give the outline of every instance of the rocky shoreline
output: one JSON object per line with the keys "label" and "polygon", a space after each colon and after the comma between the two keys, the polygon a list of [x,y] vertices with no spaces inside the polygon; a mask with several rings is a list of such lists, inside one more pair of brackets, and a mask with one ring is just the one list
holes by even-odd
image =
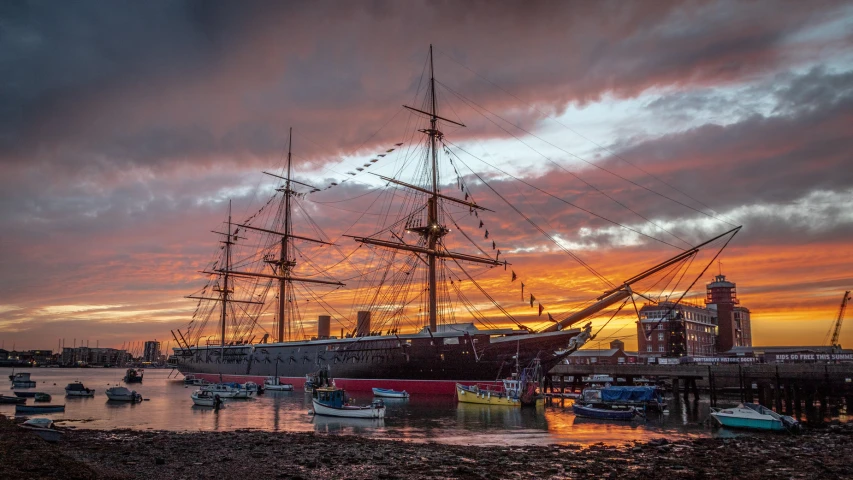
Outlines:
{"label": "rocky shoreline", "polygon": [[0,478],[17,479],[201,479],[205,478],[358,479],[397,479],[455,478],[464,479],[543,478],[696,479],[705,478],[772,479],[787,478],[818,479],[853,478],[853,465],[848,454],[853,446],[853,425],[842,424],[797,435],[775,434],[744,435],[729,439],[709,438],[670,442],[664,438],[619,446],[595,445],[584,447],[569,444],[540,447],[487,447],[413,443],[367,439],[355,436],[249,431],[184,433],[176,432],[119,430],[109,431],[64,429],[64,438],[58,444],[50,444],[16,426],[13,421],[0,415]]}

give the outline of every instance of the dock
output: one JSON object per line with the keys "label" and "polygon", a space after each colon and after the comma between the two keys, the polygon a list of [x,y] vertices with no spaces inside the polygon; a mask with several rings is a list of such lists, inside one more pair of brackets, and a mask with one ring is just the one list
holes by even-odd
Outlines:
{"label": "dock", "polygon": [[847,407],[847,411],[853,411],[853,363],[834,364],[822,363],[798,364],[736,364],[704,365],[688,364],[666,365],[644,364],[590,365],[575,365],[561,364],[552,368],[546,376],[545,391],[555,396],[582,389],[582,378],[594,375],[608,375],[628,385],[633,384],[635,379],[644,378],[657,382],[663,382],[671,386],[674,395],[684,395],[686,401],[692,393],[695,400],[699,398],[700,388],[709,395],[712,406],[716,406],[718,396],[727,393],[739,395],[742,402],[758,402],[790,415],[803,409],[811,410],[819,403],[819,410],[825,414],[831,399],[843,400]]}

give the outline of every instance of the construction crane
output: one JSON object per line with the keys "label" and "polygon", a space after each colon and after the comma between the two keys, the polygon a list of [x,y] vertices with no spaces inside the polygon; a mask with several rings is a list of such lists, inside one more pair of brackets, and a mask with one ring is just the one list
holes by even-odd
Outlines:
{"label": "construction crane", "polygon": [[848,290],[844,293],[836,321],[834,327],[830,343],[832,347],[833,351],[838,351],[842,348],[839,344],[839,336],[847,305],[851,298],[850,295],[851,291]]}

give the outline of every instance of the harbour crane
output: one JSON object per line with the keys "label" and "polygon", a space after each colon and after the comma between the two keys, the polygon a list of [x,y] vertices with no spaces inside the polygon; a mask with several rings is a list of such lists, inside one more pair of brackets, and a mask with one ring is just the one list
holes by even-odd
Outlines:
{"label": "harbour crane", "polygon": [[842,348],[839,344],[839,336],[847,305],[851,298],[850,295],[851,291],[848,290],[844,293],[836,321],[834,327],[830,343],[832,347],[833,351],[838,351]]}

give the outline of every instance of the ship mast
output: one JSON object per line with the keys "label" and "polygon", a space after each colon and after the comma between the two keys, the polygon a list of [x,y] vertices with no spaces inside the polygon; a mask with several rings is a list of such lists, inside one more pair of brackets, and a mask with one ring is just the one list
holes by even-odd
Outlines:
{"label": "ship mast", "polygon": [[221,297],[220,342],[220,346],[224,349],[225,343],[227,312],[227,306],[229,299],[229,294],[232,290],[229,289],[229,273],[231,262],[231,246],[233,243],[231,235],[232,216],[231,215],[231,202],[229,199],[229,213],[225,239],[224,243],[225,251],[225,271],[223,277],[223,287],[217,290],[221,293]]}
{"label": "ship mast", "polygon": [[[436,143],[439,132],[437,127],[435,83],[433,60],[433,49],[431,43],[429,52],[430,60],[430,93],[431,99],[430,128],[427,132],[430,139],[430,150],[432,165],[432,194],[428,204],[428,225],[432,228],[426,233],[428,237],[428,248],[434,252],[439,239],[447,233],[446,229],[439,225],[437,208],[438,204],[438,187],[437,183],[438,173]],[[437,289],[436,268],[437,258],[434,253],[427,254],[429,271],[428,275],[429,283],[429,319],[430,331],[436,331],[437,325]]]}
{"label": "ship mast", "polygon": [[468,206],[470,209],[489,210],[476,204],[440,194],[438,184],[437,144],[444,134],[437,128],[439,120],[463,127],[466,125],[442,117],[437,114],[437,105],[433,59],[433,49],[431,44],[429,53],[430,69],[430,85],[429,112],[403,105],[409,110],[429,116],[430,129],[419,130],[429,137],[429,156],[431,175],[431,189],[425,189],[380,175],[383,180],[427,194],[427,226],[408,228],[409,231],[418,233],[424,238],[426,247],[417,246],[365,237],[352,237],[358,242],[422,254],[427,257],[428,271],[428,304],[429,328],[432,333],[437,330],[438,305],[437,293],[439,289],[437,278],[438,258],[448,258],[496,266],[505,264],[489,258],[444,251],[441,239],[450,232],[441,222],[439,215],[440,201],[444,200]]}
{"label": "ship mast", "polygon": [[[221,318],[221,346],[225,347],[226,318],[227,312],[227,305],[229,290],[229,276],[227,270],[223,277],[222,303]],[[227,230],[228,234],[226,237],[225,250],[226,268],[230,269],[231,246],[233,243],[231,237],[231,225],[232,221],[231,210],[231,202],[229,199],[229,213]]]}
{"label": "ship mast", "polygon": [[293,287],[293,282],[322,284],[344,286],[341,282],[295,277],[291,274],[297,262],[290,259],[291,243],[294,239],[327,245],[334,245],[329,242],[292,234],[292,227],[291,197],[297,193],[293,189],[293,183],[316,189],[312,186],[292,179],[292,127],[289,133],[289,141],[287,161],[287,173],[285,177],[266,172],[262,172],[285,181],[284,187],[276,189],[284,195],[284,209],[283,216],[284,232],[262,228],[240,223],[239,227],[281,236],[279,258],[265,256],[264,262],[273,266],[274,274],[231,270],[230,260],[226,263],[226,267],[215,271],[226,275],[252,277],[275,279],[279,281],[279,298],[277,312],[277,340],[281,342],[286,340],[289,332],[288,308],[288,296]]}
{"label": "ship mast", "polygon": [[286,337],[285,330],[285,312],[287,305],[287,288],[290,277],[292,265],[288,258],[289,248],[289,239],[291,232],[291,180],[290,180],[292,169],[291,161],[292,157],[292,126],[289,130],[287,165],[287,172],[285,184],[285,205],[284,234],[281,239],[281,249],[279,263],[280,268],[278,273],[283,276],[279,281],[278,329],[277,329],[279,341],[284,341]]}

